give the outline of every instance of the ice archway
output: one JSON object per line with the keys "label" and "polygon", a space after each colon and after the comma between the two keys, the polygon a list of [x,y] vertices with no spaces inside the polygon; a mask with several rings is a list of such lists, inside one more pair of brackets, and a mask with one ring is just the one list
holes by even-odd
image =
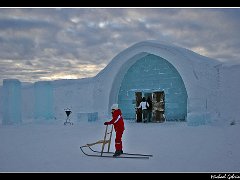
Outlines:
{"label": "ice archway", "polygon": [[[174,45],[169,43],[156,41],[142,41],[126,49],[113,58],[106,68],[101,71],[95,78],[95,89],[94,96],[101,96],[106,98],[101,101],[105,103],[102,106],[96,102],[93,107],[102,111],[98,108],[104,109],[109,112],[112,103],[119,103],[127,117],[132,110],[124,110],[125,107],[130,108],[132,99],[124,99],[129,102],[126,107],[123,101],[125,95],[121,94],[129,83],[132,85],[131,79],[139,73],[133,71],[142,70],[146,72],[141,75],[145,77],[151,74],[146,71],[150,71],[151,67],[156,69],[152,71],[152,77],[146,77],[152,81],[158,80],[160,81],[152,86],[150,81],[147,86],[139,84],[136,87],[143,90],[151,89],[155,90],[159,88],[165,90],[167,94],[175,96],[175,100],[169,96],[165,103],[169,103],[166,108],[169,120],[177,120],[189,115],[191,113],[205,114],[210,111],[218,112],[215,106],[218,87],[218,71],[217,66],[219,62],[213,59],[202,56],[191,51]],[[133,87],[129,87],[133,92]],[[162,72],[162,76],[158,74]],[[174,88],[169,88],[171,86]]]}

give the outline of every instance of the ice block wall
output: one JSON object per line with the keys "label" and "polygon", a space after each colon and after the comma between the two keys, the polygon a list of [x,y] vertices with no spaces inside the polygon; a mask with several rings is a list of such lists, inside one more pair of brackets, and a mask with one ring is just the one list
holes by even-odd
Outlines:
{"label": "ice block wall", "polygon": [[4,79],[3,82],[3,117],[2,124],[18,124],[22,122],[21,113],[21,83],[19,80],[15,79]]}
{"label": "ice block wall", "polygon": [[86,121],[90,122],[94,122],[98,120],[98,112],[84,112],[80,113],[77,113],[77,121],[80,122],[85,122],[83,121],[87,122]]}
{"label": "ice block wall", "polygon": [[129,69],[125,75],[120,88],[118,96],[118,102],[121,109],[124,117],[128,119],[135,119],[135,91],[141,91],[145,93],[150,92],[160,91],[164,91],[165,95],[165,113],[167,121],[185,120],[187,113],[187,94],[185,86],[181,77],[177,70],[166,60],[158,56],[150,54],[140,59],[133,65]]}
{"label": "ice block wall", "polygon": [[34,92],[35,100],[34,111],[34,115],[35,119],[48,120],[49,120],[54,118],[53,107],[53,87],[51,82],[47,81],[41,81],[34,83]]}

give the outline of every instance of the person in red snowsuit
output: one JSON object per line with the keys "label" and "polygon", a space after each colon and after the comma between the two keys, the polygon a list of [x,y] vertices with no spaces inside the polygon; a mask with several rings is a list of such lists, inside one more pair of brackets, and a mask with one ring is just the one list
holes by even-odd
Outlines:
{"label": "person in red snowsuit", "polygon": [[112,110],[112,120],[108,122],[104,122],[104,126],[105,125],[113,124],[115,132],[116,132],[115,143],[115,150],[116,150],[114,155],[112,156],[118,156],[123,153],[122,146],[122,136],[125,129],[124,124],[124,122],[121,111],[118,107],[118,104],[113,104],[111,108]]}

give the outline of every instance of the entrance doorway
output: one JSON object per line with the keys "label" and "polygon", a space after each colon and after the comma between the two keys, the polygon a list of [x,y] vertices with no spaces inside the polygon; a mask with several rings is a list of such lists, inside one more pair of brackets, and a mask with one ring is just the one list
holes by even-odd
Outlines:
{"label": "entrance doorway", "polygon": [[[154,92],[135,92],[136,106],[137,107],[138,107],[142,100],[142,97],[145,97],[147,100],[149,97],[152,102],[152,108],[151,117],[152,117],[151,121],[154,122],[164,122],[165,120],[165,114],[164,116],[165,110],[165,96],[164,91],[158,91]],[[136,121],[138,122],[142,122],[142,110],[137,108],[136,109]]]}
{"label": "entrance doorway", "polygon": [[[142,92],[135,92],[136,106],[134,107],[138,107],[140,104],[142,100]],[[142,122],[142,109],[140,108],[141,109],[136,108],[136,121],[138,122]]]}
{"label": "entrance doorway", "polygon": [[152,112],[153,122],[163,122],[165,121],[165,117],[164,112],[165,114],[165,96],[164,91],[159,91],[161,92],[153,92],[152,95],[152,101],[153,107]]}

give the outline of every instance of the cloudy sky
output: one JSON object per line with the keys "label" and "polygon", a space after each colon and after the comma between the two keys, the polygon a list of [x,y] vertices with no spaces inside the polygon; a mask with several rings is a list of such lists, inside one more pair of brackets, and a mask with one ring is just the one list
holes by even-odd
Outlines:
{"label": "cloudy sky", "polygon": [[198,53],[202,55],[217,59],[223,62],[240,63],[240,8],[0,8],[0,85],[3,79],[16,78],[23,82],[34,82],[44,80],[67,79],[74,79],[94,76],[108,64],[115,56],[126,48],[138,42],[146,40],[161,40],[170,42]]}

